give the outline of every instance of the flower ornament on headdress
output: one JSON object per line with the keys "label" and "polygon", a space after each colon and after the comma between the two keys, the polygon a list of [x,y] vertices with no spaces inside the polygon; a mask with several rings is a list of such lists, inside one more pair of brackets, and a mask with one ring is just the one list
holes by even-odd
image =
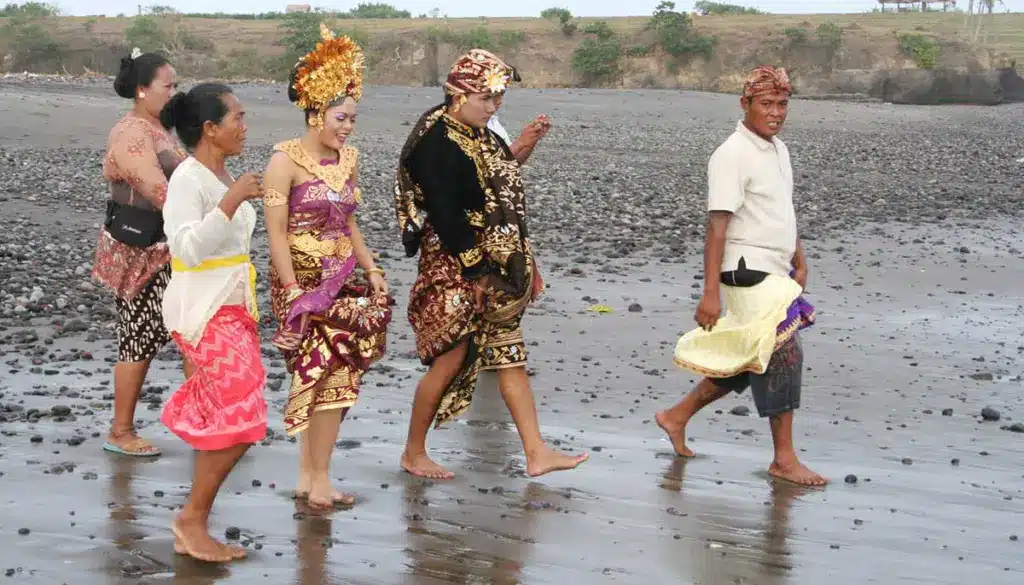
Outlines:
{"label": "flower ornament on headdress", "polygon": [[515,77],[514,70],[498,57],[487,51],[480,49],[472,49],[456,61],[452,68],[444,85],[445,92],[455,98],[453,104],[456,110],[464,103],[468,94],[473,93],[490,93],[494,94],[504,92]]}
{"label": "flower ornament on headdress", "polygon": [[317,43],[316,48],[301,58],[297,64],[294,86],[297,96],[296,106],[304,111],[316,110],[315,126],[322,127],[323,113],[341,98],[350,97],[357,101],[362,97],[364,54],[361,48],[348,36],[335,37],[325,24],[321,23],[320,30],[322,42]]}
{"label": "flower ornament on headdress", "polygon": [[132,50],[130,57],[133,61],[134,60],[141,56],[143,53],[140,48],[136,47]]}

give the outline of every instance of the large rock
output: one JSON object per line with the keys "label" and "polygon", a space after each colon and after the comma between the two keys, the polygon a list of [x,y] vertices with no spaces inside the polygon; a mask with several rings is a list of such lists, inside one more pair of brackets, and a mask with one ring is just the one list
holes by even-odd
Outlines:
{"label": "large rock", "polygon": [[1014,67],[1007,67],[999,70],[1000,80],[1000,84],[1002,88],[1004,100],[1008,102],[1020,102],[1024,101],[1024,79],[1018,73]]}
{"label": "large rock", "polygon": [[[832,79],[834,93],[865,94],[889,102],[899,104],[931,105],[956,103],[961,104],[992,105],[1024,99],[1024,81],[1012,70],[1001,70],[973,71],[966,69],[946,69],[936,70],[905,69],[901,70],[844,70],[834,71]],[[1009,93],[1003,88],[1011,88]]]}

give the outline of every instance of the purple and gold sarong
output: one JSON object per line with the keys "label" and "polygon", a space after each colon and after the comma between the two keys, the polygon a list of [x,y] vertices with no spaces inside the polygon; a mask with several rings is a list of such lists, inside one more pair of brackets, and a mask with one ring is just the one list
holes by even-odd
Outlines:
{"label": "purple and gold sarong", "polygon": [[337,161],[314,161],[295,140],[275,146],[315,178],[293,186],[285,201],[266,201],[267,206],[288,204],[288,231],[292,263],[297,283],[304,293],[289,304],[288,294],[275,269],[271,268],[271,305],[279,325],[272,342],[283,352],[292,380],[284,419],[286,432],[295,436],[307,427],[314,413],[321,410],[351,408],[357,401],[362,376],[384,353],[386,346],[386,330],[391,318],[388,296],[377,295],[354,274],[357,266],[348,220],[358,207],[361,195],[355,183],[356,150],[345,147]]}

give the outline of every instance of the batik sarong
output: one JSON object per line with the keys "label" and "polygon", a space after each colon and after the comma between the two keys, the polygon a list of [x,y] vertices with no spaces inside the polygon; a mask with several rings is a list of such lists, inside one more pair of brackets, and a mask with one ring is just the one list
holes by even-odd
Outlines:
{"label": "batik sarong", "polygon": [[[471,128],[447,115],[445,106],[438,106],[423,114],[410,134],[402,151],[395,185],[396,211],[407,256],[419,255],[418,275],[410,294],[408,316],[416,335],[419,358],[425,364],[467,342],[468,352],[456,376],[443,393],[435,421],[437,427],[469,409],[479,371],[524,366],[527,357],[520,321],[532,297],[534,262],[526,220],[526,200],[518,163],[507,148],[493,132]],[[424,216],[425,197],[445,197],[447,192],[425,193],[411,174],[410,162],[421,141],[436,125],[442,125],[446,138],[456,144],[460,152],[456,156],[470,160],[474,171],[469,180],[480,185],[484,199],[482,211],[467,211],[467,221],[476,231],[477,246],[459,255],[477,258],[488,266],[486,305],[479,316],[474,309],[475,297],[472,283],[464,277],[461,261],[444,249],[429,216]]]}
{"label": "batik sarong", "polygon": [[177,334],[172,334],[183,355],[196,368],[190,378],[172,395],[163,408],[161,421],[195,450],[212,451],[225,449],[236,445],[257,443],[266,436],[267,412],[264,394],[266,374],[262,364],[258,324],[243,305],[228,305],[220,308],[207,325],[199,342],[194,347]]}
{"label": "batik sarong", "polygon": [[356,275],[357,261],[354,252],[348,220],[358,207],[361,196],[355,182],[357,151],[346,146],[336,161],[315,161],[302,147],[298,139],[277,145],[274,149],[284,153],[315,179],[293,186],[288,196],[275,200],[271,192],[265,199],[266,206],[288,205],[288,229],[292,266],[302,295],[291,301],[276,271],[271,269],[271,304],[279,325],[272,342],[281,350],[292,378],[284,419],[286,432],[292,436],[306,429],[314,413],[322,410],[351,408],[358,399],[362,376],[386,350],[386,330],[391,318],[390,298],[373,294],[370,287]]}
{"label": "batik sarong", "polygon": [[760,374],[765,372],[773,354],[801,329],[808,327],[814,323],[814,308],[801,297],[802,287],[791,278],[769,274],[762,283],[749,287],[721,286],[726,311],[710,332],[699,327],[685,334],[677,343],[674,361],[680,367],[711,378],[725,378],[745,372]]}
{"label": "batik sarong", "polygon": [[721,286],[727,312],[710,332],[699,328],[684,335],[677,344],[675,361],[679,366],[707,377],[718,387],[740,393],[751,387],[758,414],[763,417],[776,415],[799,408],[802,384],[803,351],[797,332],[814,324],[814,309],[801,295],[801,287],[791,278],[769,275],[761,283],[750,287]]}

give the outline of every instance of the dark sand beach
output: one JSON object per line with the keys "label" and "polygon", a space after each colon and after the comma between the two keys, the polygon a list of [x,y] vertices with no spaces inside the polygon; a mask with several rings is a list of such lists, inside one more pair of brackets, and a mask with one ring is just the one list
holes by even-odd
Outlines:
{"label": "dark sand beach", "polygon": [[[525,173],[540,264],[550,288],[525,322],[543,433],[563,449],[590,452],[590,460],[575,471],[528,479],[518,437],[491,378],[483,377],[470,413],[429,436],[434,455],[458,476],[448,483],[415,479],[398,469],[415,384],[421,372],[404,308],[416,265],[401,253],[389,191],[398,151],[416,115],[437,101],[437,89],[367,88],[357,127],[365,202],[360,221],[399,301],[386,356],[367,376],[359,403],[343,426],[333,469],[341,488],[358,494],[355,507],[323,516],[292,501],[298,446],[283,436],[284,367],[263,326],[272,433],[236,467],[214,509],[213,531],[248,546],[249,559],[220,568],[173,554],[169,522],[186,495],[192,455],[158,420],[160,406],[182,381],[177,354],[170,346],[154,364],[138,413],[140,432],[165,452],[155,460],[117,458],[101,450],[112,407],[113,301],[87,278],[105,197],[99,165],[106,134],[126,106],[106,85],[0,81],[0,572],[15,584],[507,584],[626,583],[715,585],[1015,584],[1024,576],[1024,424],[1022,387],[1024,251],[1019,213],[1024,201],[1024,144],[1018,127],[1024,108],[921,108],[794,101],[784,138],[793,152],[801,227],[810,261],[809,299],[819,308],[818,324],[803,333],[807,367],[795,438],[804,462],[833,481],[826,489],[806,489],[770,481],[771,441],[767,423],[734,407],[754,408],[748,395],[727,397],[694,420],[688,432],[696,460],[678,460],[652,416],[675,402],[697,379],[672,365],[674,342],[692,325],[702,259],[704,170],[710,152],[734,127],[739,109],[733,97],[692,93],[512,90],[502,120],[513,133],[535,113],[547,111],[557,124]],[[233,169],[258,170],[273,143],[301,131],[301,114],[285,102],[280,87],[248,86],[237,89],[251,116],[250,151]],[[264,279],[268,251],[261,223],[253,247]]]}

